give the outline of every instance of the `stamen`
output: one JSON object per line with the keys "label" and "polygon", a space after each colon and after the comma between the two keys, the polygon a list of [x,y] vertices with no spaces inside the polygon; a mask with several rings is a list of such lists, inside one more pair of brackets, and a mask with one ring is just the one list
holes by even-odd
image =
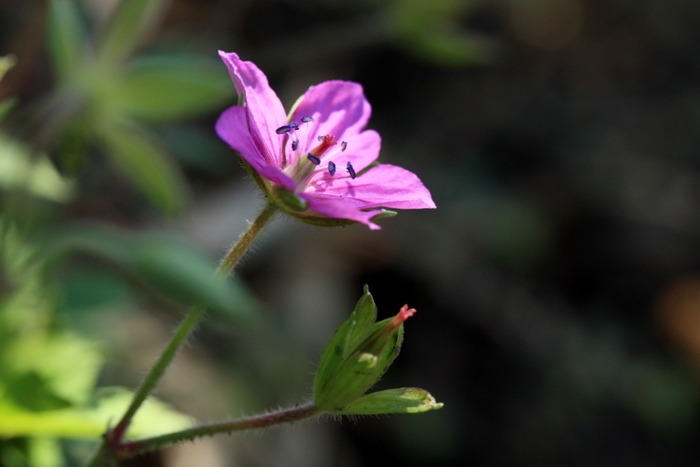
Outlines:
{"label": "stamen", "polygon": [[326,135],[319,135],[317,138],[318,141],[323,141],[326,137]]}
{"label": "stamen", "polygon": [[307,158],[311,163],[315,165],[319,165],[320,163],[320,158],[310,153],[308,155],[307,153]]}
{"label": "stamen", "polygon": [[348,161],[346,167],[346,169],[351,178],[351,179],[355,179],[357,175],[351,163],[351,162]]}
{"label": "stamen", "polygon": [[299,141],[300,140],[296,139],[292,141],[291,148],[294,151],[296,151],[299,145]]}
{"label": "stamen", "polygon": [[342,141],[340,144],[341,152],[343,152],[345,151],[347,147],[347,143],[346,141]]}
{"label": "stamen", "polygon": [[287,133],[288,133],[294,130],[298,130],[299,128],[298,124],[294,122],[290,122],[289,124],[285,125],[282,126],[276,129],[276,133],[281,135]]}
{"label": "stamen", "polygon": [[301,122],[304,123],[312,122],[314,121],[313,117],[309,115],[306,115],[301,117]]}
{"label": "stamen", "polygon": [[281,135],[289,132],[292,130],[292,126],[290,125],[285,125],[276,129],[276,133]]}
{"label": "stamen", "polygon": [[335,174],[336,170],[336,165],[334,162],[330,161],[328,163],[328,170],[331,176],[332,176]]}

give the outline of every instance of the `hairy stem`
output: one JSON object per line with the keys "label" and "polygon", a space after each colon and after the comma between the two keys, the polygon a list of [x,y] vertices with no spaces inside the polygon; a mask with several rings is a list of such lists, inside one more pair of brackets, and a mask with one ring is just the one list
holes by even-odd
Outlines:
{"label": "hairy stem", "polygon": [[291,423],[319,415],[321,412],[314,404],[310,403],[263,414],[200,425],[180,431],[158,436],[125,442],[117,447],[116,456],[120,459],[130,457],[150,451],[155,450],[174,443],[193,440],[201,437],[244,430],[264,428],[286,423]]}
{"label": "hairy stem", "polygon": [[[151,393],[179,350],[196,326],[207,309],[202,305],[195,305],[190,310],[176,330],[168,344],[135,393],[129,406],[117,425],[107,433],[99,450],[89,465],[94,466],[102,465],[103,459],[110,447],[113,449],[122,445],[123,438],[134,416],[145,400]],[[251,245],[253,241],[274,216],[277,210],[272,204],[267,204],[257,217],[241,235],[223,258],[215,273],[222,276],[229,274],[237,264]]]}

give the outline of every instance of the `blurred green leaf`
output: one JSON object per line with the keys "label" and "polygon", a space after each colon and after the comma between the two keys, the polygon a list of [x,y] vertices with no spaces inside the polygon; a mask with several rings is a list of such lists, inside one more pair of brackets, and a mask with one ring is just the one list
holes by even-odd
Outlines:
{"label": "blurred green leaf", "polygon": [[154,236],[150,238],[145,237],[133,251],[132,266],[136,275],[149,284],[182,303],[195,304],[203,303],[214,309],[239,318],[249,315],[255,302],[243,287],[218,275],[214,275],[211,262],[194,250],[173,239]]}
{"label": "blurred green leaf", "polygon": [[139,44],[151,30],[162,15],[168,4],[168,0],[122,0],[107,23],[98,48],[98,61],[109,68],[120,64],[131,55]]}
{"label": "blurred green leaf", "polygon": [[5,349],[2,357],[6,371],[5,380],[0,386],[14,400],[21,405],[32,408],[53,407],[68,404],[75,405],[87,402],[103,360],[95,346],[74,334],[63,333],[46,336],[45,332],[24,333],[23,337],[10,342]]}
{"label": "blurred green leaf", "polygon": [[27,440],[28,444],[28,455],[29,465],[36,466],[46,466],[59,467],[65,465],[63,455],[60,444],[55,439],[39,437],[35,437]]}
{"label": "blurred green leaf", "polygon": [[117,96],[115,103],[122,112],[132,117],[152,121],[168,121],[194,116],[220,108],[233,100],[234,91],[224,67],[212,60],[185,56],[145,57],[134,61],[125,72],[115,91]]}
{"label": "blurred green leaf", "polygon": [[51,0],[49,7],[48,48],[56,73],[61,79],[74,73],[81,63],[87,34],[76,4],[74,0]]}
{"label": "blurred green leaf", "polygon": [[100,128],[101,135],[108,150],[107,153],[115,167],[121,171],[145,194],[148,199],[165,212],[171,214],[179,212],[183,208],[185,196],[185,184],[181,173],[177,166],[167,155],[164,149],[147,134],[138,127],[120,122],[116,122]]}
{"label": "blurred green leaf", "polygon": [[171,150],[173,155],[183,167],[200,171],[219,177],[224,176],[235,162],[231,157],[230,151],[225,147],[210,128],[192,125],[181,125],[169,124],[157,128],[157,134]]}
{"label": "blurred green leaf", "polygon": [[186,305],[203,304],[228,316],[239,319],[250,317],[260,309],[260,305],[244,286],[233,280],[215,275],[212,261],[185,243],[163,235],[120,232],[104,228],[83,226],[79,229],[65,232],[52,234],[49,249],[46,253],[46,262],[50,267],[66,254],[85,253],[108,261],[129,274],[133,279],[171,299]]}
{"label": "blurred green leaf", "polygon": [[480,3],[476,0],[400,0],[390,8],[391,20],[386,22],[393,28],[393,33],[410,53],[443,65],[464,65],[488,63],[493,60],[498,48],[495,40],[465,30],[460,19],[466,17]]}
{"label": "blurred green leaf", "polygon": [[43,155],[32,157],[28,147],[11,139],[0,132],[0,188],[11,189],[22,187],[35,196],[58,202],[68,201],[73,195],[73,185],[68,181],[60,176],[53,166]]}
{"label": "blurred green leaf", "polygon": [[60,289],[60,299],[57,305],[57,312],[62,315],[71,314],[77,319],[81,319],[84,313],[92,312],[113,304],[129,302],[133,298],[133,294],[122,278],[113,271],[94,265],[74,268],[61,274]]}
{"label": "blurred green leaf", "polygon": [[[132,396],[130,391],[120,388],[102,388],[97,393],[94,404],[89,406],[36,412],[26,410],[0,402],[0,437],[37,436],[71,438],[97,438],[104,433],[116,413],[123,412],[130,402]],[[153,436],[170,431],[189,427],[192,423],[189,417],[176,411],[164,403],[154,398],[149,398],[138,412],[129,430],[129,436],[137,437]]]}
{"label": "blurred green leaf", "polygon": [[16,63],[16,58],[12,55],[8,55],[0,57],[0,81],[4,76]]}

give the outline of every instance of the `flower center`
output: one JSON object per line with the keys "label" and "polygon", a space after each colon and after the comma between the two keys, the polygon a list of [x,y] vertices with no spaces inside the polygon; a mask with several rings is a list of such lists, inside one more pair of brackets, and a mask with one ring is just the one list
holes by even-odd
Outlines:
{"label": "flower center", "polygon": [[[337,168],[332,159],[333,154],[346,151],[347,142],[336,140],[334,135],[326,135],[318,136],[318,144],[309,149],[311,143],[308,139],[309,132],[305,129],[315,120],[310,116],[302,116],[299,123],[293,122],[275,129],[282,139],[282,169],[286,171],[296,183],[298,191],[303,191],[314,173],[314,169],[322,164],[322,158],[326,164],[327,172],[331,177],[335,176]],[[355,179],[357,175],[351,163],[347,161],[346,170],[351,179]],[[300,141],[300,137],[307,137],[303,145]],[[307,153],[303,152],[306,147]]]}

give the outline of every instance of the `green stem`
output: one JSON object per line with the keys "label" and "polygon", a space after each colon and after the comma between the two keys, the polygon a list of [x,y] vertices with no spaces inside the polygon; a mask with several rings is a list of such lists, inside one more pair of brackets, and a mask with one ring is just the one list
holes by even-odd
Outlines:
{"label": "green stem", "polygon": [[[205,306],[197,305],[192,307],[173,335],[166,347],[135,393],[129,406],[117,425],[107,433],[103,442],[95,456],[88,466],[100,466],[110,447],[120,446],[124,436],[136,412],[153,390],[181,347],[194,329],[206,310]],[[229,274],[237,264],[257,236],[273,217],[278,209],[269,202],[257,217],[241,235],[223,258],[216,272],[220,277]]]}
{"label": "green stem", "polygon": [[217,270],[217,274],[224,276],[229,274],[249,248],[255,238],[269,222],[273,218],[277,211],[277,207],[273,203],[268,203],[255,220],[251,224],[247,230],[243,232],[237,241],[223,258]]}
{"label": "green stem", "polygon": [[116,452],[117,458],[122,459],[140,454],[182,441],[190,441],[200,437],[209,436],[221,433],[229,433],[243,430],[264,428],[285,423],[291,423],[312,417],[320,414],[321,410],[311,403],[258,415],[200,425],[180,431],[152,437],[125,442],[118,446]]}

